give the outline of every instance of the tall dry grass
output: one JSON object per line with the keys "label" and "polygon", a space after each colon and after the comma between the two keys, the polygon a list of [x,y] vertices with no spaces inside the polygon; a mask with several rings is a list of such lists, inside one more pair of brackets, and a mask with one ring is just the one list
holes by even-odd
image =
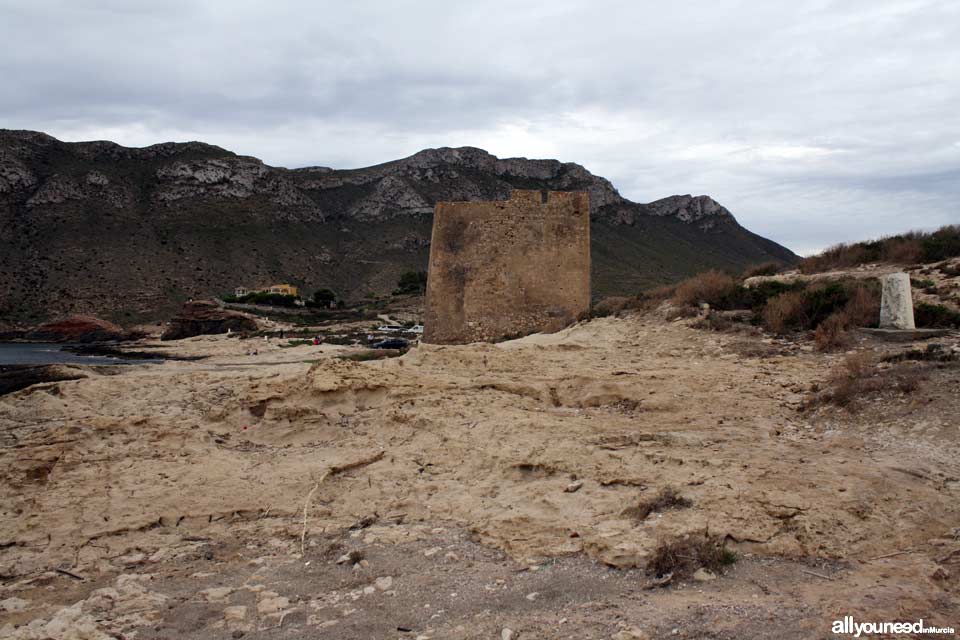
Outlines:
{"label": "tall dry grass", "polygon": [[725,297],[735,292],[738,284],[737,280],[728,274],[715,270],[711,270],[693,277],[677,285],[674,291],[672,299],[675,304],[683,306],[695,305],[705,303],[715,306]]}
{"label": "tall dry grass", "polygon": [[890,262],[900,264],[931,263],[960,255],[960,225],[949,225],[932,232],[923,232],[915,231],[870,241],[851,244],[840,244],[830,247],[819,254],[802,260],[799,265],[800,271],[808,274],[853,267],[870,262]]}

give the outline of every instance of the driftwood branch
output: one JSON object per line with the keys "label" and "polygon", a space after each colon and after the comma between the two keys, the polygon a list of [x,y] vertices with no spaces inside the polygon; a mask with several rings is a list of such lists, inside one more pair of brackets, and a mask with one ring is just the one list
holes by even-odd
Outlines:
{"label": "driftwood branch", "polygon": [[59,574],[72,578],[79,581],[84,581],[85,578],[77,574],[67,570],[58,568],[55,568],[54,571]]}
{"label": "driftwood branch", "polygon": [[801,572],[806,574],[830,581],[834,581],[836,579],[832,577],[824,574],[823,574],[803,569],[800,569]]}
{"label": "driftwood branch", "polygon": [[354,461],[339,465],[332,466],[323,473],[308,493],[305,500],[303,511],[303,519],[300,545],[301,549],[301,557],[305,552],[305,540],[308,523],[308,515],[313,496],[316,491],[325,480],[330,477],[336,475],[371,464],[378,461],[384,457],[385,452],[381,450],[376,454]]}

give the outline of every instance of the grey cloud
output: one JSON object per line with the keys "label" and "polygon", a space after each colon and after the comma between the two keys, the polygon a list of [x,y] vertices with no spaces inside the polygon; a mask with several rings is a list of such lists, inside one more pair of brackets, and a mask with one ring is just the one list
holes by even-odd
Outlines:
{"label": "grey cloud", "polygon": [[834,242],[959,222],[957,173],[960,166],[960,85],[960,5],[946,0],[641,2],[585,1],[452,3],[448,2],[236,2],[0,1],[0,36],[9,54],[0,58],[0,125],[40,129],[66,139],[109,137],[126,144],[148,144],[170,138],[197,138],[280,165],[362,166],[412,153],[425,146],[475,144],[499,155],[550,156],[579,163],[611,179],[625,196],[644,202],[673,193],[709,193],[728,206],[746,226],[803,252]]}

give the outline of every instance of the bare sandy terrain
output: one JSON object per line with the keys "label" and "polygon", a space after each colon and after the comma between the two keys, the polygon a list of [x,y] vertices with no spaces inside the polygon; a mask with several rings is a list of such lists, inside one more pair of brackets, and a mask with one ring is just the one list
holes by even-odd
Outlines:
{"label": "bare sandy terrain", "polygon": [[[801,411],[805,398],[845,357],[813,353],[809,346],[744,334],[714,333],[641,315],[595,320],[563,331],[494,345],[419,346],[400,358],[370,362],[337,360],[346,347],[281,347],[275,342],[208,336],[162,345],[181,355],[209,355],[203,360],[92,371],[82,380],[43,384],[0,398],[0,509],[0,636],[15,638],[748,638],[829,638],[830,623],[847,614],[864,621],[916,620],[960,627],[957,575],[960,571],[960,366],[930,366],[916,391],[873,399],[856,414],[835,407]],[[723,537],[738,559],[721,576],[673,580],[661,586],[645,568],[651,553],[665,541],[708,534]],[[636,505],[672,486],[691,504],[638,516]],[[857,349],[904,350],[917,345],[885,345],[864,337]],[[937,340],[956,346],[957,335]]]}

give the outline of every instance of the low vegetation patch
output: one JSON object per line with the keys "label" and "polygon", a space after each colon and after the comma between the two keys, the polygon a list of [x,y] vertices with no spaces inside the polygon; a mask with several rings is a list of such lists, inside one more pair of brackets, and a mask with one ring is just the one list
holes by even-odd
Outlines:
{"label": "low vegetation patch", "polygon": [[847,328],[855,326],[875,327],[879,324],[880,290],[877,280],[843,280],[839,281],[815,283],[805,287],[786,292],[768,300],[762,311],[763,326],[776,333],[783,334],[793,331],[815,330],[830,317],[836,315],[822,333],[824,343],[833,342]]}
{"label": "low vegetation patch", "polygon": [[943,305],[924,303],[920,303],[915,306],[914,313],[915,323],[917,327],[926,328],[960,328],[960,313],[950,308]]}
{"label": "low vegetation patch", "polygon": [[398,280],[398,287],[393,291],[394,295],[421,295],[425,293],[427,284],[427,272],[423,271],[408,271],[401,274]]}
{"label": "low vegetation patch", "polygon": [[932,232],[912,232],[859,243],[836,245],[815,256],[804,259],[798,266],[802,273],[815,273],[853,267],[863,264],[882,261],[902,264],[925,263],[936,262],[960,255],[960,225],[949,225]]}
{"label": "low vegetation patch", "polygon": [[637,518],[639,520],[644,520],[652,513],[666,510],[674,508],[685,508],[691,506],[692,502],[688,499],[682,496],[676,488],[672,486],[665,486],[655,496],[641,501],[638,505],[628,508],[624,511],[624,515]]}
{"label": "low vegetation patch", "polygon": [[672,299],[677,306],[694,306],[704,303],[717,306],[734,294],[738,286],[738,282],[730,275],[716,270],[711,270],[693,277],[679,284],[674,291]]}
{"label": "low vegetation patch", "polygon": [[297,296],[263,292],[252,292],[242,296],[227,295],[223,297],[223,301],[227,303],[257,304],[264,305],[286,307],[292,307],[296,306],[299,299]]}
{"label": "low vegetation patch", "polygon": [[313,340],[303,339],[296,339],[294,340],[290,340],[285,344],[278,345],[282,348],[287,348],[313,344]]}
{"label": "low vegetation patch", "polygon": [[661,542],[647,561],[647,571],[660,577],[671,573],[676,579],[690,576],[702,567],[715,573],[720,573],[727,567],[737,561],[736,555],[733,551],[726,549],[724,537],[703,533]]}
{"label": "low vegetation patch", "polygon": [[941,344],[937,343],[933,343],[926,345],[925,349],[915,349],[885,357],[882,362],[899,362],[908,361],[931,362],[955,362],[960,360],[960,353],[948,348]]}
{"label": "low vegetation patch", "polygon": [[595,318],[600,318],[610,316],[620,316],[629,311],[644,308],[644,300],[639,296],[616,296],[604,298],[593,305],[591,309],[590,317]]}
{"label": "low vegetation patch", "polygon": [[774,275],[778,273],[783,269],[783,265],[775,260],[762,263],[749,266],[745,269],[742,275],[744,279],[757,276],[765,276]]}
{"label": "low vegetation patch", "polygon": [[850,343],[848,331],[849,325],[844,313],[834,313],[827,317],[817,328],[814,333],[814,342],[817,350],[826,352],[846,348]]}
{"label": "low vegetation patch", "polygon": [[840,366],[833,371],[822,386],[816,385],[804,405],[806,409],[813,409],[819,406],[830,405],[844,408],[852,412],[857,411],[865,401],[879,393],[892,393],[911,394],[918,389],[922,378],[922,366],[906,361],[895,363],[880,363],[874,354],[867,352],[860,352],[846,357]]}

